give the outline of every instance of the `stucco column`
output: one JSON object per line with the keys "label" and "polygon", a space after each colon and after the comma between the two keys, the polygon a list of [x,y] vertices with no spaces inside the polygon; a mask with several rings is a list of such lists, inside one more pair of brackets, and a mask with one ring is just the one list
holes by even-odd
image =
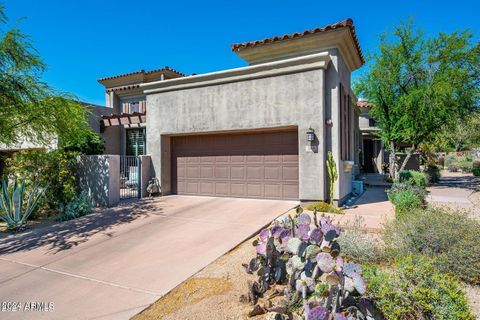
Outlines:
{"label": "stucco column", "polygon": [[[318,89],[320,93],[316,102],[316,107],[311,109],[308,113],[304,114],[299,124],[298,129],[299,163],[299,199],[307,201],[312,200],[325,200],[325,129],[324,125],[325,119],[325,93],[324,86],[325,73],[324,69],[319,69],[316,75],[318,83]],[[314,129],[315,139],[312,143],[307,141],[306,133],[310,128]]]}

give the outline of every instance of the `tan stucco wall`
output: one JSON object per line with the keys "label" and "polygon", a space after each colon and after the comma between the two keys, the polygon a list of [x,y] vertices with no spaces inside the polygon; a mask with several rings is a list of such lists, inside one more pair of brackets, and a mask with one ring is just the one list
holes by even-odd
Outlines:
{"label": "tan stucco wall", "polygon": [[323,127],[323,103],[324,71],[320,69],[311,71],[258,79],[147,95],[147,145],[156,175],[161,177],[162,192],[169,192],[171,187],[170,174],[170,151],[168,135],[177,134],[199,133],[297,126],[299,131],[299,188],[300,198],[305,200],[324,199],[324,153],[307,150],[306,131],[310,126],[315,129],[320,143],[319,150],[324,150]]}
{"label": "tan stucco wall", "polygon": [[[171,189],[170,156],[170,136],[184,134],[250,130],[254,129],[287,127],[296,126],[299,132],[299,200],[325,200],[328,194],[327,189],[328,180],[325,167],[326,151],[332,150],[338,167],[339,177],[335,190],[335,200],[342,200],[350,194],[353,171],[345,172],[341,158],[340,143],[339,83],[343,83],[347,96],[350,92],[350,71],[342,59],[338,49],[329,49],[327,67],[317,67],[316,69],[248,79],[214,84],[215,76],[208,76],[209,83],[201,86],[187,79],[176,81],[181,85],[169,90],[167,81],[159,85],[159,90],[149,93],[147,89],[147,149],[152,158],[153,174],[160,178],[163,192],[168,194]],[[318,152],[313,152],[306,141],[306,131],[310,126],[314,129],[318,139]],[[328,118],[333,120],[333,126],[327,128],[324,121]],[[352,129],[351,135],[353,140],[354,134]]]}

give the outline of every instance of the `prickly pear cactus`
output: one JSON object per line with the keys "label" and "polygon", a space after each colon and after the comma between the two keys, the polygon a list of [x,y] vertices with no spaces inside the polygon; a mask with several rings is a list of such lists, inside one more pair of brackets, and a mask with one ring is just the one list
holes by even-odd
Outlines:
{"label": "prickly pear cactus", "polygon": [[[298,207],[294,218],[290,218],[290,223],[285,219],[280,222],[275,222],[268,228],[261,230],[254,244],[257,254],[250,262],[243,265],[248,273],[257,275],[257,280],[249,286],[249,301],[254,303],[273,285],[281,285],[285,286],[286,297],[291,300],[289,305],[295,305],[303,300],[303,318],[310,320],[321,319],[357,319],[363,313],[351,302],[366,293],[366,285],[361,275],[363,270],[360,265],[345,260],[340,254],[340,247],[336,239],[340,236],[340,231],[327,216],[311,216]],[[267,311],[278,310],[274,307]],[[348,308],[346,302],[349,298]]]}

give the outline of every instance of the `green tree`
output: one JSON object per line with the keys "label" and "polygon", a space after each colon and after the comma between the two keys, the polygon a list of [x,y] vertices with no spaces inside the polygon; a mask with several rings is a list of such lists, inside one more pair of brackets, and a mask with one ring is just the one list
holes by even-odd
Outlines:
{"label": "green tree", "polygon": [[[395,28],[392,37],[384,33],[380,38],[378,52],[372,55],[367,73],[360,77],[356,87],[357,93],[371,102],[373,106],[371,113],[381,130],[379,135],[390,151],[390,175],[398,179],[398,172],[402,171],[411,156],[422,143],[432,141],[445,130],[452,130],[459,119],[463,119],[479,107],[480,61],[480,43],[472,43],[472,35],[465,31],[448,34],[441,33],[434,37],[428,38],[414,27],[411,21]],[[396,155],[400,148],[407,146],[407,155],[402,164],[398,163]]]}
{"label": "green tree", "polygon": [[457,119],[457,123],[453,128],[453,130],[445,130],[444,134],[440,135],[438,139],[438,144],[446,149],[452,149],[458,151],[467,150],[471,148],[480,146],[480,112],[477,112],[463,119]]}
{"label": "green tree", "polygon": [[0,2],[0,143],[8,146],[23,139],[39,144],[48,144],[53,138],[66,143],[77,140],[90,130],[87,120],[89,111],[67,94],[57,92],[42,80],[42,76],[45,69],[45,65],[36,49],[32,45],[31,41],[17,26],[9,27],[7,18],[4,11],[4,7]]}

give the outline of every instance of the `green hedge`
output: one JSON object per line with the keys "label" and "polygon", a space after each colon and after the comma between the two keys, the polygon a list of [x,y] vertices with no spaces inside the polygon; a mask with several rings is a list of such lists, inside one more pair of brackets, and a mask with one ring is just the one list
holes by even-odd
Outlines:
{"label": "green hedge", "polygon": [[424,188],[426,187],[428,180],[427,175],[421,172],[412,170],[405,170],[400,172],[399,182],[404,183],[412,184],[412,185]]}

